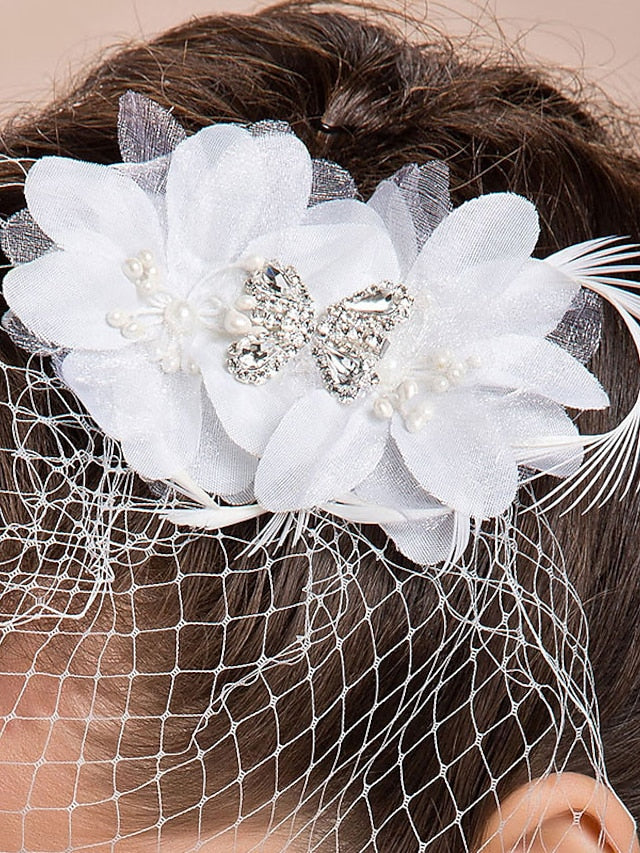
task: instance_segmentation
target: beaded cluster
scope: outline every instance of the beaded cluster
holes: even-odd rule
[[[384,365],[381,389],[373,404],[373,414],[381,420],[388,420],[397,412],[401,415],[407,430],[412,433],[420,432],[434,416],[437,396],[447,392],[464,383],[469,373],[481,367],[483,361],[475,354],[462,359],[449,349],[439,349],[416,361],[408,370],[402,371],[399,365],[392,359],[387,359]],[[398,371],[404,377],[398,382]]]
[[[185,300],[178,298],[160,286],[159,273],[152,254],[149,250],[143,250],[136,256],[127,258],[123,265],[123,273],[134,284],[142,306],[134,312],[117,309],[106,314],[106,322],[112,327],[120,330],[121,335],[127,340],[152,344],[154,359],[165,373],[175,373],[181,370],[196,374],[200,371],[196,363],[184,356],[182,342],[184,337],[191,335],[202,318],[202,312],[197,310]]]

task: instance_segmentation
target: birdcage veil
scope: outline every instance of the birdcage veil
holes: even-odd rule
[[[602,299],[616,308],[637,344],[637,296],[620,284],[638,268],[635,248],[609,237],[533,260],[538,221],[533,204],[514,194],[489,194],[453,210],[446,166],[438,161],[407,166],[382,183],[366,205],[343,167],[312,157],[286,124],[214,125],[188,137],[169,111],[132,92],[122,98],[118,130],[123,162],[111,168],[48,157],[31,166],[24,188],[28,207],[3,223],[2,248],[14,267],[3,284],[9,308],[2,323],[16,356],[2,365],[3,489],[0,549],[2,572],[0,669],[8,680],[3,712],[5,742],[36,714],[38,737],[15,758],[0,757],[15,784],[0,813],[21,828],[63,812],[65,819],[51,849],[121,849],[152,837],[160,845],[178,837],[193,851],[217,840],[239,850],[275,849],[388,851],[402,832],[403,850],[478,849],[481,842],[469,829],[473,811],[497,806],[506,779],[546,779],[579,761],[606,783],[586,620],[547,514],[559,501],[599,501],[629,487],[636,457],[638,404],[611,433],[581,436],[566,409],[603,409],[608,396],[587,366],[600,340]],[[517,762],[498,749],[505,736],[520,743]],[[59,782],[54,802],[42,795],[52,771]],[[36,688],[47,695],[46,714],[32,705]],[[555,477],[547,491],[538,488],[541,473]]]

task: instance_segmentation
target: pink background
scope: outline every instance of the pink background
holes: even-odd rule
[[[55,87],[64,87],[71,73],[96,56],[100,49],[116,42],[152,34],[195,15],[226,11],[251,11],[266,4],[250,0],[84,0],[0,0],[0,113],[7,115],[27,103],[42,101],[50,96]],[[427,21],[455,34],[466,35],[471,32],[476,40],[489,40],[498,32],[497,19],[507,40],[512,43],[517,39],[527,55],[545,63],[579,69],[586,80],[598,83],[621,104],[640,110],[640,0],[487,0],[481,3],[470,0],[450,0],[446,3],[402,0],[385,0],[395,10],[407,5]]]

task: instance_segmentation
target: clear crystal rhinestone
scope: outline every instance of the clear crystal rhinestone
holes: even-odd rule
[[[344,307],[350,310],[367,314],[387,314],[394,310],[395,306],[394,297],[393,293],[380,290],[362,294],[359,298],[354,298],[344,301]]]

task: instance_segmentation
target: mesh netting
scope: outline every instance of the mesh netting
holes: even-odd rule
[[[117,447],[97,430],[38,355],[24,367],[3,366],[0,423],[3,432],[0,469],[12,471],[0,508],[1,714],[0,761],[6,786],[0,809],[7,850],[135,850],[137,842],[194,851],[217,839],[216,850],[477,850],[474,816],[494,809],[505,788],[578,764],[604,776],[584,614],[565,572],[559,548],[542,514],[530,512],[528,491],[509,514],[479,531],[460,565],[419,570],[397,555],[371,527],[359,529],[318,513],[273,529],[278,520],[252,522],[216,533],[185,532],[159,519],[158,510],[180,505],[174,493],[139,481],[123,463]]]

